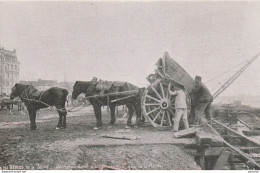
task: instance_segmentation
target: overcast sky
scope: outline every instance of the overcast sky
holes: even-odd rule
[[[65,76],[67,81],[84,80],[89,80],[94,76],[108,80],[118,80],[131,82],[141,87],[147,86],[146,76],[154,72],[155,64],[158,58],[162,57],[165,51],[169,52],[170,56],[178,62],[193,78],[196,74],[202,76],[204,82],[242,62],[260,52],[260,2],[0,2],[0,45],[10,50],[16,49],[18,58],[21,63],[20,70],[20,80],[52,79],[63,81]],[[226,90],[222,95],[234,95],[239,94],[260,95],[260,57],[249,68],[235,83]],[[226,77],[207,84],[211,91],[219,87],[219,83],[224,83],[227,78],[231,77],[232,73]]]

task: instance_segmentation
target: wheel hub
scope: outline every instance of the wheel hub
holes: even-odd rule
[[[160,103],[160,107],[165,110],[165,109],[170,108],[168,107],[172,104],[170,104],[170,100],[165,98],[166,99],[162,99]]]

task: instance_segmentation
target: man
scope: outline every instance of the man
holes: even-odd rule
[[[195,83],[196,83],[193,89],[190,94],[193,95],[193,101],[195,108],[195,123],[193,124],[197,125],[204,122],[200,122],[204,119],[201,119],[204,113],[205,113],[207,119],[210,120],[212,119],[211,108],[211,104],[213,101],[213,97],[207,87],[201,82],[201,78],[200,76],[196,76],[195,79]]]
[[[179,130],[179,124],[181,117],[184,123],[185,129],[189,128],[189,126],[187,116],[187,110],[186,95],[183,90],[183,87],[175,87],[174,86],[175,90],[174,92],[170,90],[170,84],[168,90],[170,95],[176,95],[175,100],[175,109],[174,126],[173,131],[176,132]]]

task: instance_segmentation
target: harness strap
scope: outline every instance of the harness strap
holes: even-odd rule
[[[40,94],[39,101],[41,101],[41,98],[42,94],[46,91],[42,91]]]

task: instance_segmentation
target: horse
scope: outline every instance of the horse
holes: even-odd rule
[[[35,120],[36,118],[36,114],[39,109],[46,108],[50,106],[55,106],[58,112],[59,116],[59,121],[57,126],[56,129],[62,129],[66,128],[66,118],[67,112],[65,108],[66,99],[69,92],[65,89],[57,87],[52,87],[46,90],[42,91],[40,91],[33,86],[31,85],[26,85],[18,83],[16,83],[12,90],[10,97],[11,101],[12,100],[17,97],[20,97],[22,102],[24,102],[29,114],[30,123],[30,127],[31,131],[36,129],[36,124]]]
[[[103,106],[108,106],[110,110],[111,118],[110,124],[112,125],[114,124],[116,120],[115,115],[115,107],[121,105],[126,105],[129,111],[129,116],[127,122],[126,128],[130,128],[133,113],[136,112],[136,124],[139,126],[142,122],[146,121],[145,120],[143,116],[141,116],[141,100],[140,95],[132,97],[113,103],[112,104],[111,100],[122,98],[122,96],[112,96],[100,98],[89,98],[89,103],[93,106],[96,119],[96,125],[93,130],[97,130],[101,128],[102,128],[102,122],[101,115],[102,117],[101,108]],[[85,96],[92,96],[96,94],[101,94],[99,93],[101,92],[97,91],[96,84],[91,81],[76,81],[73,87],[72,98],[73,99],[75,100],[81,93],[85,93]],[[132,84],[125,82],[125,86],[119,86],[119,87],[112,85],[110,89],[109,88],[109,93],[126,91],[135,90],[139,90],[139,92],[142,92],[142,90]],[[108,93],[107,90],[104,94]]]

